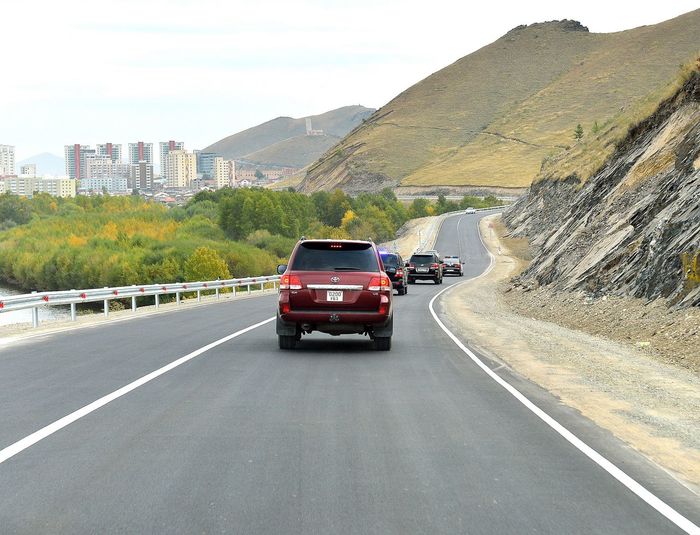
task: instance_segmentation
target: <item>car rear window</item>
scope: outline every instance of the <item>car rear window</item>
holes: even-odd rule
[[[298,247],[292,263],[291,269],[301,271],[351,271],[378,272],[379,268],[375,252],[370,243],[334,242],[304,242]]]
[[[399,263],[398,256],[394,254],[381,254],[381,258],[384,265],[384,266],[389,267],[398,267]]]
[[[418,264],[432,263],[436,260],[434,260],[434,256],[432,254],[428,255],[412,255],[410,262]]]

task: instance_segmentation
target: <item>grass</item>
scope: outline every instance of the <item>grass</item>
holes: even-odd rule
[[[697,50],[697,29],[700,25],[700,9],[663,23],[610,34],[599,34],[567,30],[557,23],[538,24],[512,31],[493,43],[463,58],[412,86],[383,107],[310,168],[305,185],[311,191],[317,184],[332,187],[333,183],[368,173],[383,174],[388,181],[405,186],[461,185],[515,187],[527,186],[538,176],[543,159],[558,160],[574,145],[573,132],[578,122],[584,126],[586,145],[602,134],[624,135],[630,124],[654,110],[678,70]],[[590,154],[578,160],[584,167],[583,174],[589,174],[610,153],[605,140],[597,155]],[[604,128],[594,136],[591,131],[595,121]]]

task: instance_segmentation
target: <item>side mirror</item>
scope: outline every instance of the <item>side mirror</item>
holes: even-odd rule
[[[281,275],[282,274],[284,274],[287,269],[288,266],[285,264],[281,264],[277,266],[277,273]]]

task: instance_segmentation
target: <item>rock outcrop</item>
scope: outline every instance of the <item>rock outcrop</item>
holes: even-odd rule
[[[661,104],[655,113],[632,129],[607,162],[593,177],[582,184],[575,175],[564,180],[543,179],[533,184],[528,193],[504,214],[504,220],[515,236],[528,236],[536,251],[535,258],[515,283],[550,285],[556,289],[569,290],[579,289],[595,294],[631,295],[652,300],[663,296],[674,306],[700,306],[700,290],[697,270],[700,251],[700,71],[695,71],[677,94]]]

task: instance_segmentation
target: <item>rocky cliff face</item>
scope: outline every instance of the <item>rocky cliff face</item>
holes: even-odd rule
[[[674,97],[663,103],[655,113],[632,130],[601,170],[582,185],[575,175],[566,180],[542,180],[533,184],[528,192],[503,217],[515,236],[528,236],[537,254],[528,269],[519,277],[519,283],[548,285],[561,290],[583,290],[596,294],[630,295],[650,299],[662,297],[677,306],[700,306],[700,283],[697,270],[700,251],[700,72],[696,71]]]

